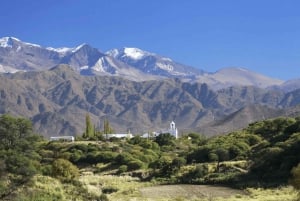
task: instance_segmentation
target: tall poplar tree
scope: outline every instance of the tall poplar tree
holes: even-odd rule
[[[111,129],[110,124],[108,120],[106,118],[104,121],[104,128],[103,132],[106,136],[107,139],[107,134],[110,134],[114,132],[112,128]]]
[[[90,138],[94,137],[95,132],[94,131],[94,127],[91,121],[90,116],[87,112],[86,117],[86,129],[85,133],[83,137],[86,138]]]

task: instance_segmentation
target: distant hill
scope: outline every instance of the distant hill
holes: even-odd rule
[[[174,120],[181,134],[185,131],[202,131],[207,135],[214,135],[237,129],[253,121],[269,117],[292,114],[286,111],[294,111],[290,106],[295,106],[299,99],[297,91],[286,93],[276,90],[272,91],[251,86],[237,87],[232,87],[216,91],[211,89],[207,84],[184,82],[177,78],[173,79],[153,80],[141,82],[132,81],[114,76],[82,76],[67,65],[59,65],[46,71],[19,72],[12,74],[0,74],[0,113],[8,113],[25,116],[31,118],[37,131],[46,136],[61,135],[81,135],[85,128],[85,113],[90,113],[92,120],[96,127],[101,127],[105,118],[109,119],[115,131],[123,133],[129,130],[136,134],[163,129],[168,127],[170,121]]]

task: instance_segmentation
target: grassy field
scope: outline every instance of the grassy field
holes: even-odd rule
[[[297,193],[292,187],[288,186],[271,189],[258,189],[250,188],[243,190],[239,190],[231,188],[211,185],[159,185],[152,182],[141,182],[137,178],[129,176],[122,176],[98,174],[93,174],[93,172],[84,171],[81,175],[79,180],[81,184],[76,186],[69,184],[65,184],[56,179],[49,177],[38,175],[34,177],[29,188],[19,189],[18,193],[25,191],[30,194],[31,191],[32,197],[26,200],[35,200],[35,194],[38,193],[49,200],[59,200],[63,201],[72,200],[80,201],[86,200],[87,196],[91,200],[101,200],[101,195],[105,194],[106,198],[111,201],[194,201],[293,201],[297,200]]]
[[[208,185],[159,185],[149,182],[141,182],[136,178],[128,176],[120,176],[93,174],[88,174],[82,175],[80,180],[90,193],[97,195],[103,194],[103,189],[113,189],[116,191],[108,194],[107,195],[110,201],[134,201],[138,200],[145,201],[175,201],[173,200],[182,201],[210,201],[214,200],[219,201],[295,201],[297,198],[297,193],[293,188],[288,186],[279,188],[269,189],[258,188],[260,189],[249,188],[244,190],[239,190],[227,187]]]

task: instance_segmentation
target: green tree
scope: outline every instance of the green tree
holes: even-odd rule
[[[109,134],[113,133],[113,131],[112,127],[111,127],[109,122],[108,119],[105,119],[104,122],[104,134]]]
[[[175,139],[176,138],[169,133],[165,133],[167,134],[161,134],[156,137],[155,142],[161,146],[168,145],[173,145],[173,143]]]
[[[0,198],[5,194],[9,193],[10,190],[24,184],[26,182],[40,169],[40,162],[41,158],[37,151],[38,145],[42,138],[39,136],[34,134],[32,128],[32,124],[28,119],[22,118],[17,118],[6,114],[1,116],[0,117],[0,182]],[[8,173],[12,173],[14,179],[7,181]]]
[[[108,138],[107,135],[108,134],[110,134],[114,132],[113,128],[111,127],[109,122],[106,118],[104,121],[103,135],[104,133],[106,136],[106,140]]]
[[[220,166],[220,162],[224,161],[229,160],[229,154],[228,150],[227,150],[223,148],[219,148],[217,149],[215,154],[218,156],[217,167],[217,171],[219,171]]]
[[[91,121],[90,116],[87,112],[86,117],[86,129],[83,137],[86,138],[93,138],[95,135],[94,127]]]
[[[2,148],[7,150],[10,149],[17,149],[21,148],[19,146],[23,144],[24,140],[28,140],[29,138],[33,136],[32,128],[32,124],[31,123],[28,119],[20,118],[16,118],[6,114],[0,117],[0,149]]]

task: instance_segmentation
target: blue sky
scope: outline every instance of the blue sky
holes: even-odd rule
[[[300,77],[300,1],[294,0],[155,0],[148,1],[144,0],[6,0],[1,2],[0,19],[0,37],[13,36],[25,41],[39,44],[48,47],[73,47],[83,43],[87,43],[103,51],[114,48],[129,47],[135,47],[169,57],[178,62],[203,69],[212,72],[224,67],[243,67],[273,77],[287,80]]]

